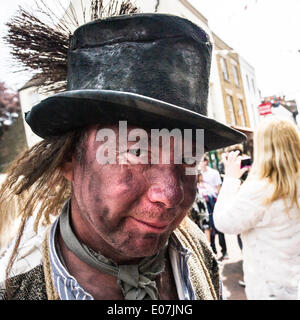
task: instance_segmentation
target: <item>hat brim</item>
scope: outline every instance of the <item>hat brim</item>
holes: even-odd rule
[[[76,90],[62,92],[49,97],[34,106],[25,118],[34,133],[43,138],[61,135],[69,131],[101,122],[109,116],[121,120],[127,120],[135,124],[155,128],[157,125],[176,128],[195,129],[204,129],[204,147],[205,151],[215,150],[220,148],[239,143],[247,139],[246,135],[219,122],[206,116],[197,113],[178,106],[144,96],[132,93],[108,90]]]

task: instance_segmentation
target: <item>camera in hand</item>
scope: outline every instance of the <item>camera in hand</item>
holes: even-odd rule
[[[252,163],[251,158],[245,158],[247,159],[242,159],[241,162],[241,168],[246,167],[250,167]]]

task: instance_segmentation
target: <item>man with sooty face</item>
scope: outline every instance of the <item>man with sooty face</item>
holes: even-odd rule
[[[3,285],[2,298],[46,300],[119,300],[222,299],[218,264],[202,232],[187,216],[195,199],[197,178],[197,167],[204,152],[238,143],[246,138],[243,134],[207,117],[207,100],[212,46],[206,33],[192,22],[176,16],[161,14],[134,14],[107,18],[82,25],[72,34],[68,56],[67,90],[50,96],[33,107],[26,115],[26,120],[33,132],[44,139],[23,154],[18,162],[9,169],[7,179],[12,193],[26,193],[27,204],[21,212],[24,224],[14,245],[22,250],[28,228],[35,228],[37,234],[32,238],[40,249],[39,254],[28,253],[27,257],[32,262],[30,267],[23,267],[17,252],[7,265],[7,278]]]

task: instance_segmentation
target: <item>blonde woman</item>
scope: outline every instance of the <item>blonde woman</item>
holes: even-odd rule
[[[263,121],[254,136],[254,160],[252,168],[246,181],[240,186],[240,178],[246,169],[241,169],[241,157],[238,156],[238,152],[230,152],[224,160],[225,168],[225,177],[214,211],[214,220],[216,228],[227,234],[242,234],[243,246],[243,265],[247,299],[267,300],[271,299],[280,300],[289,300],[300,299],[300,209],[299,205],[300,193],[300,136],[297,128],[293,123],[275,118]]]

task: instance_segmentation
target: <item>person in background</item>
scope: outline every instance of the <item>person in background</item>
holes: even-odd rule
[[[202,159],[201,163],[200,164],[200,170],[202,174],[204,182],[209,184],[213,189],[216,194],[218,194],[222,183],[220,175],[218,171],[214,169],[209,166],[209,160],[207,156],[205,155]]]
[[[274,118],[263,121],[254,136],[254,161],[250,172],[245,182],[241,185],[241,178],[248,168],[241,168],[241,157],[237,151],[231,152],[223,159],[225,166],[225,174],[224,181],[217,200],[214,211],[214,221],[217,228],[227,234],[241,234],[243,242],[243,266],[246,296],[251,300],[289,300],[300,299],[300,207],[299,203],[300,193],[299,185],[300,181],[300,137],[298,128],[291,122]]]
[[[213,219],[213,212],[215,204],[217,198],[217,194],[211,185],[207,183],[203,180],[203,174],[200,172],[198,176],[198,180],[197,187],[199,195],[205,199],[206,204],[209,215],[209,228],[205,229],[205,233],[213,251],[217,256],[217,249],[215,243],[215,238],[217,234],[218,236],[219,244],[221,248],[222,257],[221,255],[220,259],[222,260],[228,258],[227,249],[225,238],[224,234],[218,231],[215,227]]]
[[[247,169],[241,177],[240,179],[242,184],[245,181],[248,175],[249,169],[251,168],[252,162],[251,158],[248,154],[244,153],[244,149],[243,144],[237,144],[225,148],[225,151],[223,155],[222,153],[222,158],[228,156],[228,153],[237,151],[238,152],[238,156],[241,156],[242,161],[241,162],[241,167],[247,168]],[[219,170],[222,180],[223,181],[225,173],[224,161],[223,163],[222,159],[219,164]],[[237,238],[238,245],[241,251],[242,251],[243,247],[242,239],[240,233],[239,235],[238,233]],[[241,286],[245,287],[245,284],[243,280],[239,280],[238,282]]]
[[[205,199],[200,194],[198,190],[197,191],[195,199],[195,200],[191,209],[189,213],[189,217],[196,223],[201,230],[205,233],[209,230],[209,215]]]
[[[245,181],[248,175],[248,173],[251,167],[252,163],[251,157],[248,154],[244,153],[244,149],[243,144],[235,144],[237,145],[230,146],[226,148],[225,149],[225,155],[227,155],[231,152],[234,151],[238,151],[238,155],[241,156],[242,161],[241,162],[241,167],[249,169],[244,172],[240,179],[242,184]],[[243,244],[242,246],[242,241],[240,235],[237,235],[237,239],[240,250],[242,250]],[[225,173],[224,170],[224,165],[223,161],[219,162],[222,164],[223,170],[223,178]]]

